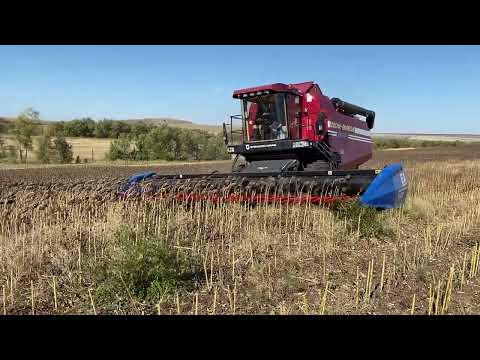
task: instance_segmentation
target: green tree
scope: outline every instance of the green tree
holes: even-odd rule
[[[124,134],[125,135],[129,134],[131,132],[131,128],[130,124],[124,121],[113,121],[112,124],[111,131],[109,135],[110,138],[115,138],[115,139]]]
[[[207,141],[207,134],[203,132],[199,131],[191,130],[183,130],[181,137],[181,142],[183,157],[189,160],[201,160],[202,150],[205,146]]]
[[[0,117],[0,133],[4,133],[5,134],[10,133],[14,126],[14,122],[6,118]]]
[[[166,155],[167,151],[165,144],[164,133],[161,128],[155,128],[150,131],[143,139],[142,137],[142,142],[141,146],[143,149],[143,157],[147,160],[153,160],[164,159],[168,156]]]
[[[63,164],[71,163],[73,160],[73,156],[72,145],[67,142],[62,134],[58,134],[56,138],[54,140],[54,148],[53,146],[54,152],[54,156],[55,162]]]
[[[127,160],[131,159],[132,152],[131,151],[131,142],[129,138],[123,133],[118,139],[115,139],[111,142],[109,151],[107,155],[109,160],[116,160],[118,159]]]
[[[163,125],[158,127],[138,127],[132,126],[130,134],[120,133],[118,138],[112,141],[107,158],[112,160],[121,159],[144,160],[205,160],[228,159],[229,157],[224,144],[222,135],[214,135],[204,131],[174,128],[167,125]]]
[[[98,121],[96,124],[94,132],[94,136],[98,138],[108,138],[111,136],[112,130],[113,121],[112,120],[104,119],[105,120]]]
[[[184,157],[182,153],[181,137],[180,139],[181,130],[177,128],[169,127],[166,124],[151,130],[146,136],[144,145],[148,153],[148,159],[152,160],[161,159],[170,161],[175,160],[182,160]]]
[[[25,150],[25,161],[28,155],[28,150],[32,150],[32,136],[34,128],[34,124],[39,122],[39,112],[32,108],[28,108],[28,109],[21,113],[15,121],[14,126],[13,133],[18,144],[18,148],[21,162],[23,161],[23,155],[22,150]]]
[[[148,138],[148,134],[140,134],[136,136],[133,136],[133,141],[132,145],[133,147],[132,154],[132,158],[136,160],[150,160],[149,155],[149,151],[147,139]]]
[[[141,135],[145,135],[149,133],[154,127],[153,125],[149,125],[143,122],[139,122],[131,125],[130,130],[131,135],[136,138],[137,137]]]
[[[49,130],[51,136],[57,136],[57,134],[65,134],[65,123],[64,121],[60,121],[50,125],[51,126]]]
[[[53,150],[54,150],[52,145],[51,138],[48,134],[43,134],[45,135],[40,136],[37,141],[37,148],[35,151],[37,160],[42,163],[45,164],[49,163],[53,154]]]
[[[230,157],[226,151],[225,145],[223,141],[223,137],[219,135],[213,135],[215,136],[210,136],[204,147],[202,150],[202,160],[220,160],[227,159]]]
[[[94,120],[90,118],[84,118],[80,119],[76,119],[63,123],[64,131],[64,135],[72,137],[93,137],[95,132],[96,124]]]
[[[182,134],[183,130],[173,127],[166,127],[167,131],[166,130],[167,139],[166,137],[169,154],[170,156],[166,159],[171,161],[176,160],[186,160],[187,158],[186,153],[183,152],[182,141]]]
[[[5,144],[3,137],[0,136],[0,159],[2,159],[6,157],[6,153]]]

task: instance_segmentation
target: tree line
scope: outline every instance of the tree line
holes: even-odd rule
[[[83,118],[65,122],[59,122],[52,125],[55,133],[62,133],[68,137],[84,137],[107,138],[113,139],[107,156],[107,160],[165,160],[169,161],[178,160],[216,160],[228,158],[222,136],[199,130],[183,129],[169,126],[165,124],[158,126],[141,122],[130,123],[123,121],[105,119],[98,121],[88,118]]]
[[[105,119],[98,121],[88,118],[76,119],[71,121],[53,122],[46,125],[41,123],[38,111],[29,108],[18,116],[13,122],[0,123],[0,132],[11,134],[15,140],[15,145],[6,145],[0,135],[0,157],[18,160],[25,163],[29,152],[34,151],[38,161],[42,163],[71,163],[73,159],[72,147],[64,137],[81,137],[112,138],[109,151],[106,156],[108,160],[210,160],[229,159],[221,135],[198,130],[176,128],[165,125],[157,126],[141,122],[133,123]],[[32,136],[36,137],[37,146],[34,150]]]
[[[55,129],[56,132],[61,132],[68,137],[84,137],[107,138],[115,139],[124,134],[133,134],[137,135],[146,133],[155,127],[154,125],[150,125],[142,122],[136,123],[130,123],[123,121],[106,119],[97,121],[87,117],[88,118],[76,119],[69,121],[61,121],[52,125]]]
[[[147,132],[156,126],[141,122],[129,123],[124,121],[107,119],[96,121],[88,117],[84,118],[67,121],[52,122],[47,125],[39,120],[41,119],[32,118],[33,131],[31,135],[39,136],[43,134],[43,129],[47,128],[50,133],[61,133],[66,137],[110,138],[117,138],[123,134],[133,134],[138,135]],[[13,122],[6,122],[0,123],[0,133],[11,133],[15,126]]]
[[[11,144],[7,145],[5,140],[0,135],[0,160],[7,160],[14,162],[26,163],[28,158],[29,151],[33,151],[38,161],[42,163],[69,163],[73,161],[73,155],[72,146],[65,139],[63,133],[54,131],[53,127],[43,128],[39,128],[40,120],[39,112],[32,108],[28,108],[17,117],[12,123],[7,124],[2,124],[1,131],[12,134],[16,144]],[[37,146],[35,150],[33,144],[33,136],[38,136],[36,140]],[[38,137],[39,129],[43,132]]]
[[[168,160],[166,161],[179,160],[191,161],[198,160],[214,160],[229,159],[222,136],[204,131],[177,128],[164,125],[161,126],[152,128],[148,132],[139,134],[123,134],[112,141],[109,151],[107,155],[110,160]]]

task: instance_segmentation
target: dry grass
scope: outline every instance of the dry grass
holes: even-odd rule
[[[71,144],[74,157],[74,160],[78,155],[81,160],[86,159],[90,162],[92,159],[92,152],[93,154],[93,161],[100,161],[105,160],[105,157],[109,150],[111,142],[111,139],[84,138],[66,138],[67,142]]]
[[[66,139],[72,146],[74,160],[78,155],[83,163],[83,159],[87,159],[90,163],[92,159],[92,149],[93,151],[93,160],[96,162],[105,160],[105,155],[108,153],[111,141],[110,139],[86,138],[68,137]],[[28,161],[32,163],[36,161],[36,159],[34,151],[28,151]],[[9,137],[5,137],[5,145],[17,145],[11,136]],[[37,137],[33,137],[33,142],[34,150],[37,146],[36,141]]]
[[[251,208],[239,204],[186,206],[165,201],[154,203],[133,202],[121,203],[85,196],[79,198],[75,191],[60,191],[37,206],[32,206],[36,195],[27,189],[17,193],[15,205],[3,205],[0,209],[0,283],[3,312],[7,314],[77,313],[96,314],[343,314],[458,314],[479,313],[478,290],[480,203],[477,181],[480,175],[480,163],[476,161],[438,161],[423,163],[405,162],[410,184],[409,199],[404,209],[380,213],[360,212],[355,207],[342,212],[315,206],[285,206],[263,205]],[[167,270],[161,266],[170,264]]]

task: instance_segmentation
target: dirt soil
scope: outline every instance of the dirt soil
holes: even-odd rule
[[[104,165],[76,165],[57,167],[39,167],[23,169],[0,169],[0,184],[4,186],[8,185],[21,185],[51,183],[77,183],[101,179],[105,182],[114,183],[121,181],[135,174],[148,171],[152,171],[162,174],[191,174],[210,173],[214,171],[230,173],[232,161],[228,161],[204,162],[187,164],[144,165],[138,166],[116,165],[112,166]],[[474,160],[478,158],[478,145],[475,149],[468,147],[450,148],[430,148],[406,149],[400,152],[390,151],[375,151],[373,158],[360,168],[381,168],[393,162],[423,162],[445,160],[453,161],[458,160]]]
[[[162,174],[208,174],[215,171],[227,174],[231,169],[232,162],[228,161],[204,162],[187,164],[143,165],[138,166],[118,165],[111,166],[105,165],[74,165],[58,167],[38,167],[22,169],[0,169],[0,203],[10,203],[14,201],[15,195],[19,190],[29,190],[35,193],[35,204],[40,204],[56,191],[72,191],[76,193],[78,199],[85,198],[97,199],[99,201],[115,199],[115,192],[125,179],[135,174],[148,171],[152,171]],[[477,152],[468,147],[450,148],[424,148],[407,150],[399,152],[384,151],[376,151],[372,159],[360,168],[381,168],[393,162],[413,163],[443,160],[441,161],[472,160],[477,158]]]

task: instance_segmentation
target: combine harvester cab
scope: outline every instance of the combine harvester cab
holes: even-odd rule
[[[380,170],[358,168],[372,158],[373,144],[371,133],[375,123],[375,112],[339,99],[325,96],[318,85],[310,81],[305,83],[285,84],[279,83],[235,90],[232,97],[240,101],[241,114],[230,116],[229,132],[223,123],[223,135],[227,152],[235,157],[231,173],[166,175],[149,172],[132,176],[119,191],[120,198],[128,199],[140,196],[146,198],[175,198],[181,201],[245,202],[292,203],[327,203],[357,200],[359,205],[381,209],[400,208],[405,202],[408,184],[402,164],[392,164]],[[241,121],[241,126],[233,127],[233,119]],[[236,165],[239,158],[246,160],[244,165]]]

